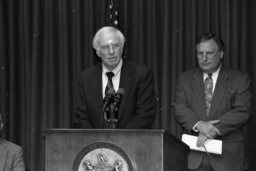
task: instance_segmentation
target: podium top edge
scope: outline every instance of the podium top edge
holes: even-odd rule
[[[101,132],[109,133],[113,132],[118,133],[125,133],[123,132],[130,133],[166,133],[170,134],[167,130],[161,129],[63,129],[59,128],[61,129],[43,129],[43,132],[46,133],[50,133],[70,132],[70,133],[73,132],[81,133],[82,132],[86,133],[90,132],[97,133],[103,133]]]
[[[163,136],[166,135],[167,137],[171,137],[172,140],[179,144],[183,146],[188,150],[189,150],[189,147],[184,143],[180,140],[174,135],[168,131],[164,129],[65,129],[60,128],[56,129],[43,129],[43,136],[47,136],[53,134],[61,134],[72,133],[70,134],[77,133],[91,133],[95,134],[99,133],[100,134],[104,133],[109,134],[123,133],[127,134],[162,134]]]

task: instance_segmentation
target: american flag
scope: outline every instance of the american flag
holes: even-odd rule
[[[118,0],[108,0],[107,6],[108,5],[107,9],[107,13],[106,24],[110,26],[112,26],[118,28],[119,25],[118,14],[119,16],[118,11]]]

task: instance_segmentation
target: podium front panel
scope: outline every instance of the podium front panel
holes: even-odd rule
[[[164,135],[164,130],[100,130],[96,129],[86,130],[74,129],[62,130],[55,129],[53,130],[45,130],[45,171],[79,171],[96,170],[104,170],[141,171],[160,171],[167,170],[170,164],[169,160],[176,160],[177,155],[172,157],[175,159],[164,159],[165,156],[169,156],[164,151],[165,148],[171,152],[170,148],[177,148],[173,146],[179,146],[180,150],[184,148],[182,143],[173,141],[172,147],[163,147],[168,146],[169,142],[165,143],[163,133]],[[186,150],[181,150],[182,156],[184,152],[186,159]],[[120,159],[115,160],[115,155],[117,154]]]

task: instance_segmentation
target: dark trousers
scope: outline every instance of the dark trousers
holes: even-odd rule
[[[209,156],[207,156],[206,152],[203,156],[203,159],[201,165],[200,164],[199,168],[195,169],[189,169],[189,171],[215,171],[212,167],[210,161]]]
[[[200,168],[194,169],[189,169],[189,171],[217,171],[212,168],[209,156],[205,153],[203,156],[203,160],[200,166],[198,167]],[[251,171],[248,169],[244,170],[241,171]]]

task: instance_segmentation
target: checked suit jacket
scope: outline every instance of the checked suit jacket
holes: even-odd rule
[[[125,92],[120,105],[119,110],[119,120],[117,126],[118,129],[145,129],[150,128],[153,121],[155,117],[156,111],[156,99],[154,89],[154,82],[153,75],[153,71],[144,66],[129,62],[124,60],[122,65],[121,72],[119,88],[123,88]],[[102,87],[102,63],[88,69],[81,73],[79,80],[77,104],[73,125],[76,128],[104,128],[103,114],[102,110],[103,106]]]
[[[242,127],[244,126],[249,119],[251,112],[251,108],[252,94],[250,88],[250,79],[247,74],[222,66],[217,80],[210,108],[209,117],[206,117],[206,109],[204,92],[203,73],[199,68],[183,72],[179,78],[176,89],[175,99],[173,104],[175,112],[176,121],[183,127],[185,132],[191,134],[193,126],[199,121],[206,121],[219,119],[221,123],[215,124],[221,133],[221,137],[223,144],[222,155],[215,155],[211,154],[211,163],[214,169],[218,171],[240,171],[248,167],[246,160],[244,148],[244,139]],[[202,161],[203,152],[190,151],[188,158],[188,165],[190,169],[198,168]]]

